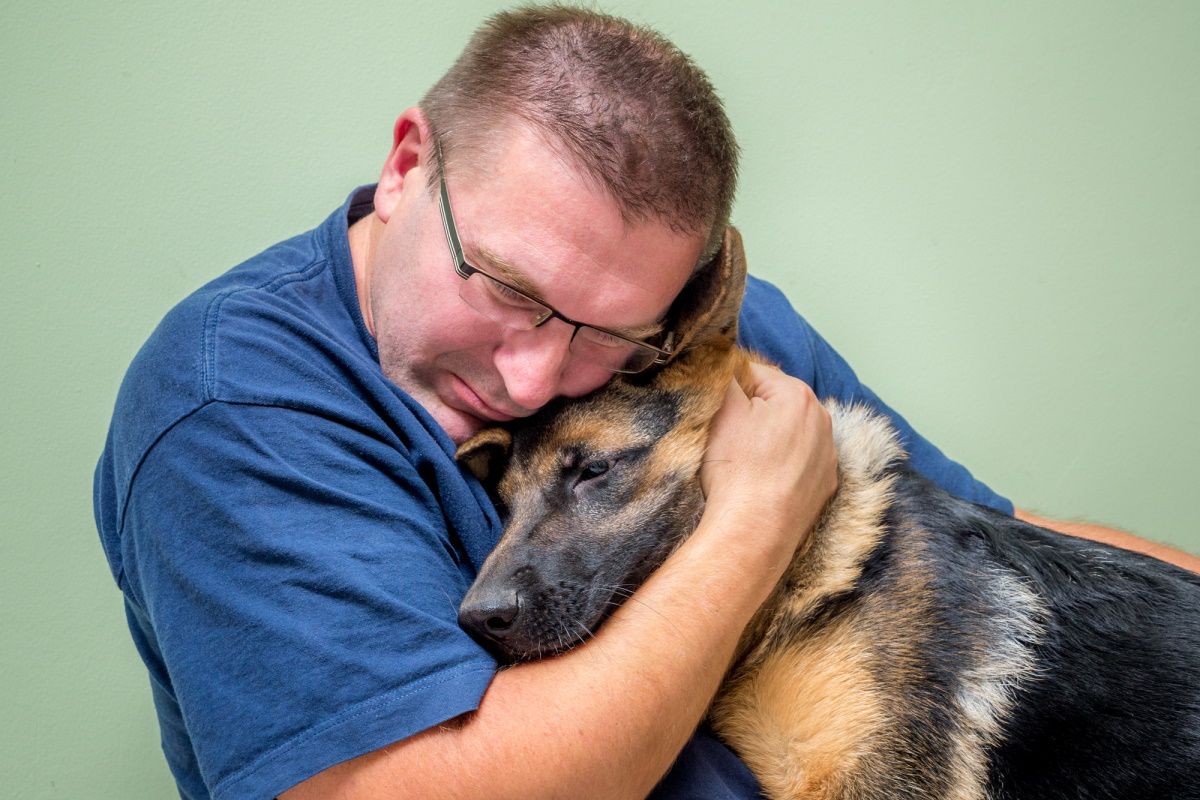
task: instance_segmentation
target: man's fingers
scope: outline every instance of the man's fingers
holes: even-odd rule
[[[711,430],[715,432],[728,425],[733,424],[727,421],[731,418],[735,418],[741,413],[749,409],[752,400],[736,381],[731,379],[726,389],[721,406],[713,420]]]
[[[777,395],[781,389],[790,380],[787,375],[774,366],[757,363],[751,363],[748,373],[748,384],[742,387],[746,396],[752,399],[757,398],[768,400]]]
[[[744,403],[751,398],[753,394],[743,389],[736,380],[731,379],[727,387],[723,403],[724,404],[741,402]]]

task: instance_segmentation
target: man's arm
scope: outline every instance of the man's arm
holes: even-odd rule
[[[836,464],[828,417],[807,386],[772,370],[756,367],[752,402],[733,386],[715,422],[702,479],[707,498],[705,515],[695,532],[588,643],[553,659],[519,665],[498,673],[477,711],[393,745],[330,768],[284,793],[286,799],[432,797],[444,798],[644,797],[664,774],[698,724],[730,662],[742,630],[769,593],[836,485]]]
[[[1013,514],[1020,520],[1065,534],[1098,542],[1144,554],[1200,574],[1200,557],[1170,547],[1162,544],[1145,540],[1125,532],[1089,523],[1051,520],[1038,516],[1017,507]]]

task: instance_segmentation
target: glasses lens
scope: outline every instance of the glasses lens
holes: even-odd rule
[[[581,326],[571,345],[573,353],[611,371],[632,373],[642,371],[652,364],[657,356],[657,352],[653,349],[633,341],[618,337],[604,331],[586,326]]]
[[[636,373],[641,372],[648,368],[655,363],[659,355],[655,350],[642,346],[638,346],[631,353],[623,368],[614,370],[614,371],[626,373]]]
[[[491,277],[481,272],[474,272],[466,279],[460,288],[460,297],[478,312],[503,325],[522,330],[530,330],[541,324],[552,313],[549,308]]]

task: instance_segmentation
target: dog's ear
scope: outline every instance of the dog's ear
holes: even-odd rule
[[[735,341],[737,334],[738,317],[745,288],[747,266],[740,234],[733,226],[728,226],[720,249],[714,257],[691,278],[673,304],[668,325],[673,334],[672,351],[676,355],[686,351],[693,343],[719,335]]]
[[[458,447],[455,454],[456,460],[468,469],[490,492],[495,487],[506,464],[512,441],[511,432],[501,428],[484,428]]]

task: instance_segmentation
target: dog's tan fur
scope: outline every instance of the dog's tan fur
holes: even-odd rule
[[[912,686],[923,677],[908,666],[924,635],[933,635],[925,613],[929,605],[919,553],[912,553],[891,603],[868,605],[831,623],[807,622],[821,603],[855,586],[863,563],[883,535],[882,518],[891,501],[892,482],[884,470],[903,454],[888,423],[868,411],[829,403],[839,458],[839,491],[767,603],[753,619],[739,647],[740,655],[711,710],[712,725],[750,766],[771,798],[887,797],[890,790],[876,785],[879,774],[891,775],[891,785],[922,773],[921,753],[907,752],[896,736],[894,722],[913,702]],[[987,762],[983,749],[1008,707],[1005,686],[1021,682],[1032,664],[1028,650],[1038,633],[1030,629],[1027,641],[1010,642],[999,659],[992,642],[981,642],[973,682],[977,689],[964,702],[963,716],[976,724],[962,731],[953,763],[953,778],[944,796],[955,800],[984,797]],[[730,374],[741,372],[749,356],[740,350],[716,347],[666,376],[672,388],[698,399],[692,409],[698,420],[710,418],[712,401]],[[695,465],[703,448],[704,426],[680,424],[686,432],[666,445],[675,462]]]

